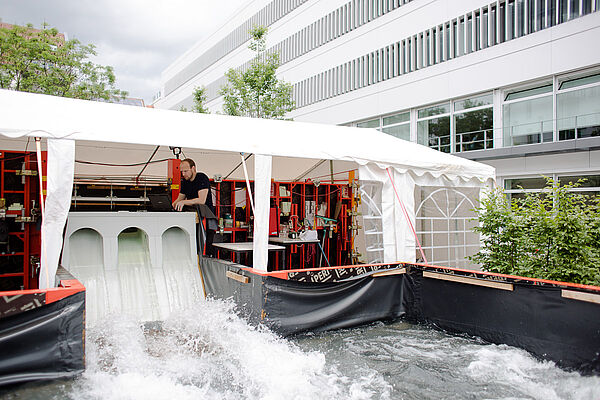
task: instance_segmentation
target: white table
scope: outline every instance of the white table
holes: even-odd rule
[[[318,245],[322,255],[323,255],[329,265],[329,262],[326,256],[319,240],[317,239],[305,240],[298,238],[295,239],[283,237],[269,237],[269,242],[278,243],[287,246],[291,246],[291,253],[295,253],[296,251],[294,246],[306,244],[314,244]],[[284,254],[284,262],[283,264],[285,269],[285,251]],[[290,263],[292,258],[290,254]]]
[[[236,242],[234,243],[213,243],[212,245],[217,248],[229,251],[235,254],[236,262],[240,263],[239,262],[239,255],[243,253],[251,253],[253,250],[253,242]],[[282,260],[283,260],[283,264],[285,267],[285,247],[280,245],[268,244],[268,251],[281,251],[283,255]]]

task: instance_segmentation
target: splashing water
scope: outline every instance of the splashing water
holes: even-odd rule
[[[16,399],[231,399],[480,399],[532,398],[537,399],[600,399],[600,377],[583,377],[577,373],[562,371],[550,362],[540,362],[524,351],[507,346],[490,345],[471,338],[452,336],[423,327],[400,322],[389,324],[378,323],[354,329],[283,339],[264,328],[251,326],[236,315],[232,302],[216,301],[203,301],[186,310],[174,313],[161,323],[140,324],[136,319],[121,315],[110,315],[87,331],[86,356],[87,370],[75,380],[26,385],[0,390],[0,398]]]

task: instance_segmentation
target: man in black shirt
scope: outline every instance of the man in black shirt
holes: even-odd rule
[[[197,209],[199,205],[205,204],[214,214],[214,208],[212,202],[211,188],[209,178],[204,173],[196,171],[196,166],[193,160],[188,158],[183,160],[180,165],[180,169],[182,178],[180,193],[177,199],[172,203],[175,210],[180,211],[186,206],[191,206]],[[206,254],[212,257],[213,253],[212,242],[214,237],[215,231],[207,226],[206,235]]]

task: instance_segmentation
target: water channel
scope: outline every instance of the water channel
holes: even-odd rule
[[[551,362],[539,361],[523,350],[503,345],[490,345],[473,338],[452,336],[426,327],[412,325],[401,321],[387,324],[378,323],[356,328],[284,339],[265,329],[251,326],[235,314],[233,304],[222,301],[201,301],[184,311],[173,312],[164,322],[142,324],[122,313],[109,315],[87,330],[86,356],[87,370],[76,379],[39,384],[29,384],[0,389],[0,399],[263,399],[584,399],[600,399],[600,377],[588,377],[559,369]]]

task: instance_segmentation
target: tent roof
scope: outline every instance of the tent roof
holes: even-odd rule
[[[187,147],[208,150],[250,153],[279,156],[353,161],[363,165],[371,162],[383,167],[391,166],[401,170],[409,170],[418,175],[429,173],[435,176],[444,175],[451,179],[495,179],[494,167],[436,151],[418,144],[398,139],[373,129],[364,129],[288,121],[282,121],[204,114],[136,107],[4,90],[0,90],[0,134],[13,137],[25,135],[95,141]]]

